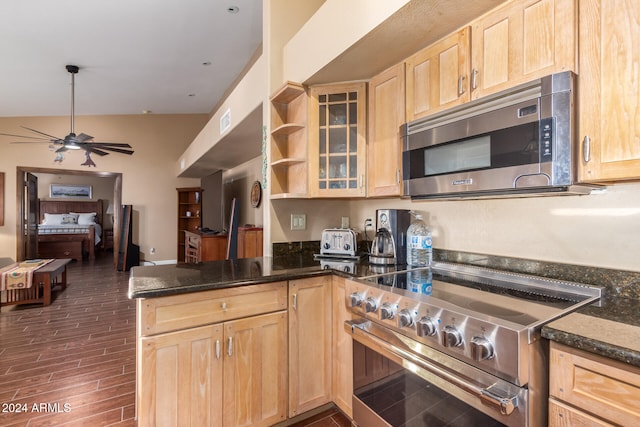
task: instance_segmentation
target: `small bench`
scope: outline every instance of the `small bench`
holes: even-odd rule
[[[40,303],[46,306],[51,304],[51,290],[57,286],[60,286],[62,290],[66,289],[67,283],[67,274],[66,267],[71,261],[70,257],[63,259],[55,259],[51,262],[39,268],[33,272],[33,284],[30,288],[22,289],[5,290],[6,301],[0,301],[0,307],[8,305],[31,304]]]

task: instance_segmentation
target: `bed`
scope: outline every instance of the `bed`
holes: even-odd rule
[[[38,227],[38,256],[42,258],[72,258],[81,261],[85,256],[90,260],[94,260],[96,247],[101,242],[103,226],[103,203],[101,199],[92,201],[39,200],[40,219]]]

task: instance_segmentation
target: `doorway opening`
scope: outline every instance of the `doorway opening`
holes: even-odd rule
[[[16,215],[16,255],[18,262],[27,259],[27,247],[29,243],[25,231],[29,226],[29,221],[33,221],[33,218],[27,218],[28,207],[27,192],[25,189],[27,174],[37,175],[40,174],[45,174],[67,176],[79,176],[110,179],[113,183],[113,194],[111,201],[114,207],[113,212],[113,230],[118,230],[120,222],[120,210],[118,207],[122,205],[122,174],[113,172],[69,170],[60,169],[28,167],[18,166],[16,180]],[[114,249],[119,247],[119,241],[120,237],[117,233],[113,233],[113,244],[114,248],[113,255],[114,266],[117,262],[117,251]],[[35,197],[42,197],[38,195]]]

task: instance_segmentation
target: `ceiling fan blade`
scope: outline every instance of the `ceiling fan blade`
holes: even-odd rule
[[[35,136],[29,136],[10,134],[4,133],[0,133],[0,135],[7,136],[18,137],[22,138],[37,139],[42,140],[42,142],[50,142],[50,139],[48,138],[39,137]],[[30,142],[41,142],[39,141],[27,141]]]
[[[24,126],[20,126],[23,128],[39,134],[52,138],[54,140],[62,140],[62,138],[56,137],[45,133],[31,128]]]
[[[94,147],[99,149],[120,153],[130,155],[131,155],[135,152],[133,150],[129,150],[104,146],[98,145],[93,145],[93,144],[89,147]]]
[[[95,145],[99,145],[103,147],[115,147],[128,148],[132,148],[129,144],[125,143],[117,143],[103,142],[99,142],[95,141],[90,143],[91,144],[95,146]]]
[[[96,154],[100,156],[104,156],[110,154],[102,150],[92,147],[83,147],[83,149],[87,152]]]
[[[85,142],[90,140],[94,138],[95,137],[82,133],[78,134],[80,135],[76,135],[76,140],[80,142]]]

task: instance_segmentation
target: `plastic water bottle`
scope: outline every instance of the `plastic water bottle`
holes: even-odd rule
[[[414,267],[427,267],[431,266],[432,260],[432,236],[431,231],[428,227],[422,220],[422,216],[419,214],[414,214],[415,218],[414,222],[407,228],[407,265]]]
[[[432,272],[430,268],[410,270],[407,273],[408,278],[407,289],[412,292],[429,296],[432,294]]]

